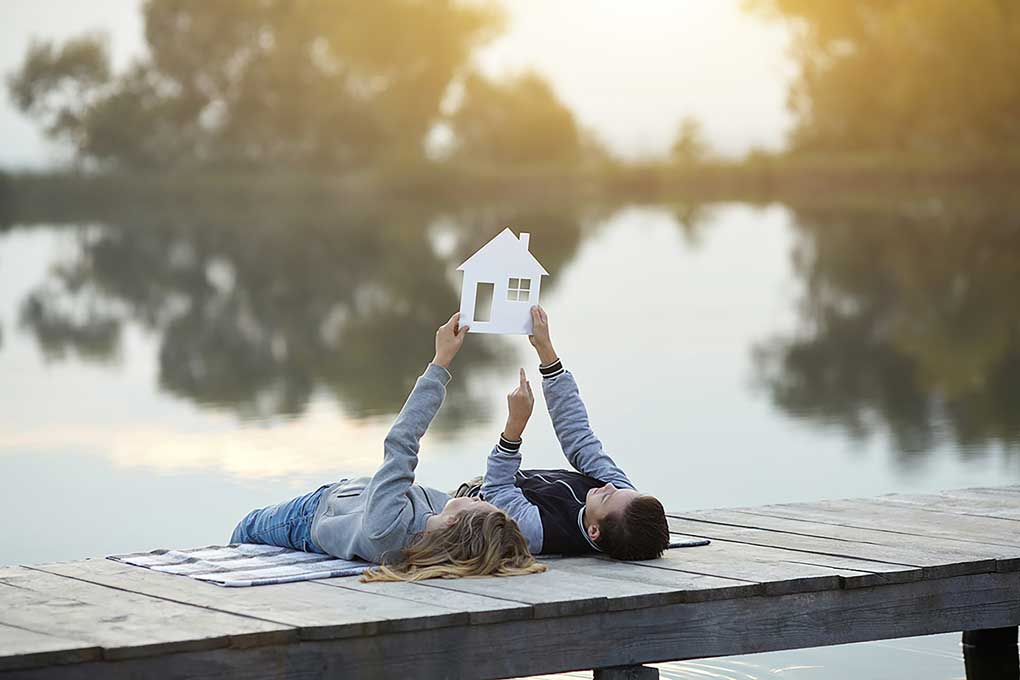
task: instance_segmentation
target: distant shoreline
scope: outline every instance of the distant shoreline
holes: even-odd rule
[[[141,204],[183,200],[218,201],[249,200],[338,202],[343,205],[369,207],[374,201],[467,203],[497,200],[578,201],[602,199],[647,201],[689,197],[700,202],[735,200],[758,202],[787,199],[851,198],[864,194],[893,196],[948,191],[1012,192],[1020,183],[1020,158],[991,159],[984,157],[941,159],[896,156],[792,158],[763,155],[742,161],[711,161],[688,166],[658,161],[622,163],[613,161],[577,166],[548,165],[507,167],[489,165],[429,164],[391,168],[382,167],[347,173],[323,173],[304,170],[199,170],[177,169],[167,172],[88,172],[69,170],[42,172],[0,172],[0,223],[41,217],[40,212],[58,218],[63,209],[77,213],[92,206],[101,215],[104,207],[123,200]]]

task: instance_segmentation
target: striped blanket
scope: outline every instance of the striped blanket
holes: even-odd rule
[[[267,545],[239,544],[223,546],[211,546],[182,550],[157,550],[119,555],[109,555],[107,559],[167,573],[181,575],[227,587],[255,586],[360,574],[373,565],[367,562],[338,559],[328,555],[299,551]]]
[[[274,546],[251,544],[238,544],[178,550],[161,549],[144,552],[106,556],[110,560],[151,569],[155,571],[186,576],[226,587],[238,587],[264,585],[361,574],[373,564],[363,561],[338,559],[327,555],[293,550]],[[710,543],[707,539],[681,539],[670,544],[669,548],[691,547]]]

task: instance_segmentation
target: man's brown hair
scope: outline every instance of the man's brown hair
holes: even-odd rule
[[[599,523],[600,537],[598,543],[599,547],[613,558],[621,560],[646,560],[660,557],[669,544],[669,530],[663,506],[655,497],[646,495],[635,498],[622,513],[615,513],[606,517]]]

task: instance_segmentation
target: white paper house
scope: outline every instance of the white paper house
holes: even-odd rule
[[[458,271],[464,271],[461,295],[460,324],[470,326],[469,332],[508,334],[532,334],[530,307],[538,303],[542,276],[549,274],[529,252],[529,233],[521,233],[519,239],[508,227],[459,266]]]

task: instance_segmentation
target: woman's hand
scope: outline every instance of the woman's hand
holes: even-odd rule
[[[433,363],[448,369],[451,362],[462,346],[470,326],[459,326],[459,320],[460,312],[457,312],[443,325],[437,330],[435,343],[436,351]]]
[[[533,324],[533,332],[529,336],[529,340],[537,352],[541,363],[546,364],[552,363],[557,359],[557,355],[552,345],[550,335],[548,321],[548,316],[543,308],[537,305],[531,307],[531,313]]]
[[[519,440],[532,413],[534,402],[534,396],[529,382],[526,377],[525,370],[520,368],[520,383],[509,393],[507,398],[509,414],[503,436],[510,440]]]

